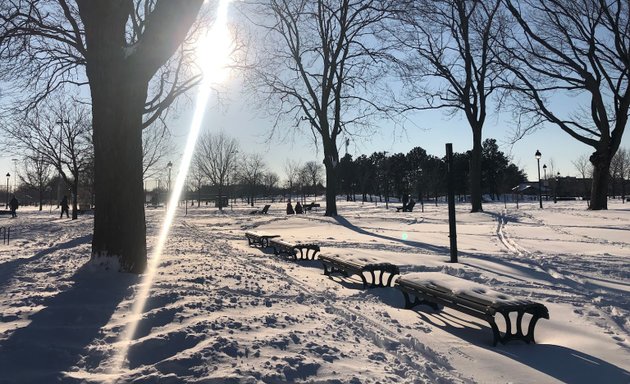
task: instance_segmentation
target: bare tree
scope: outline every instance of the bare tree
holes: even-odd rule
[[[90,85],[93,131],[96,203],[92,256],[118,257],[123,271],[142,272],[146,265],[146,230],[144,212],[142,149],[142,128],[151,123],[151,114],[156,117],[182,92],[191,87],[194,81],[177,81],[182,71],[159,72],[181,45],[196,18],[203,0],[120,0],[114,1],[70,0],[25,0],[2,3],[0,30],[0,79],[14,82],[16,86],[31,90],[27,95],[32,95],[24,105],[29,108],[44,98],[73,85]],[[150,84],[157,74],[156,89],[151,91]]]
[[[337,188],[338,142],[340,135],[352,135],[370,127],[377,115],[381,117],[388,111],[384,106],[390,95],[387,85],[388,62],[383,48],[374,37],[386,22],[396,1],[392,0],[285,0],[252,1],[248,3],[259,5],[253,13],[261,17],[253,22],[264,31],[256,34],[264,40],[258,46],[269,47],[258,57],[253,85],[262,95],[265,110],[277,119],[274,130],[280,126],[279,121],[285,119],[294,122],[296,127],[305,126],[322,146],[326,171],[326,216],[337,215],[336,198]]]
[[[587,206],[590,206],[589,192],[587,179],[592,177],[593,169],[592,165],[590,162],[588,155],[580,155],[577,159],[572,161],[572,163],[578,172],[581,177],[583,181],[583,195],[587,201]]]
[[[500,76],[503,70],[498,64],[495,57],[501,53],[496,48],[496,39],[506,27],[499,0],[484,1],[480,0],[467,1],[463,0],[418,0],[410,3],[409,11],[400,15],[404,24],[403,29],[395,29],[393,35],[397,42],[408,54],[402,65],[404,81],[411,87],[412,96],[416,101],[411,107],[415,109],[444,109],[453,114],[460,112],[464,114],[472,131],[473,143],[471,154],[469,176],[472,212],[482,211],[482,131],[487,117],[490,99],[500,88]]]
[[[224,132],[214,133],[208,130],[203,133],[199,139],[196,155],[196,165],[211,184],[217,187],[218,191],[218,195],[219,209],[222,210],[224,199],[224,191],[226,187],[230,173],[235,168],[238,156],[238,144],[237,140],[228,136]]]
[[[300,163],[291,159],[287,159],[284,165],[284,169],[285,173],[288,190],[289,194],[288,199],[290,200],[294,191],[295,186],[296,187],[299,175],[299,171],[302,167]]]
[[[625,188],[626,176],[628,174],[630,166],[630,153],[623,148],[618,148],[620,149],[616,152],[611,161],[611,173],[613,189],[613,197],[615,194],[615,186],[618,181],[621,188],[621,197],[623,202],[625,202],[626,190]]]
[[[22,120],[7,125],[6,136],[11,143],[10,150],[17,155],[27,153],[54,167],[67,187],[71,191],[72,203],[72,218],[77,219],[78,208],[77,210],[78,192],[81,175],[91,163],[92,153],[92,146],[90,133],[91,123],[89,111],[85,106],[78,104],[68,107],[61,102],[51,103],[40,104],[38,108],[32,111]]]
[[[249,202],[253,207],[258,185],[259,186],[261,184],[266,170],[266,166],[264,162],[263,157],[259,154],[247,154],[242,157],[238,171],[241,182],[247,186],[249,194]]]
[[[524,128],[525,133],[546,122],[554,124],[575,139],[594,148],[590,160],[594,167],[590,209],[595,210],[607,209],[607,193],[610,163],[619,146],[627,123],[630,103],[630,33],[630,2],[618,0],[524,0],[518,1],[504,0],[519,28],[513,28],[511,38],[505,45],[513,54],[503,62],[516,77],[514,88],[522,96],[517,100],[520,113],[531,118]],[[554,97],[570,98],[570,103],[563,102],[560,109],[553,101]]]
[[[202,185],[205,179],[204,174],[199,163],[200,159],[197,151],[193,158],[191,166],[189,171],[189,175],[191,182],[195,187],[197,191],[197,206],[199,207],[201,204],[201,195]]]
[[[309,161],[304,164],[303,171],[307,180],[307,185],[311,186],[312,191],[314,195],[316,194],[317,184],[322,182],[322,166],[314,161]]]
[[[155,177],[160,171],[166,167],[167,155],[173,153],[175,149],[172,141],[170,140],[169,133],[165,125],[154,124],[154,125],[143,130],[142,135],[143,167],[143,181]]]
[[[43,160],[42,156],[35,151],[33,155],[27,156],[24,158],[23,165],[23,171],[19,176],[22,183],[29,187],[38,190],[39,211],[42,211],[44,195],[46,188],[51,180],[53,168],[51,165]]]
[[[276,188],[279,181],[279,177],[275,172],[269,171],[263,175],[263,183],[265,187],[266,192],[267,196],[274,192],[273,191],[275,187]]]

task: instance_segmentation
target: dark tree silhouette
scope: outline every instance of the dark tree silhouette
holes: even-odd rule
[[[607,209],[607,193],[610,176],[610,163],[618,149],[628,120],[630,100],[630,3],[626,1],[582,0],[524,0],[518,1],[504,0],[519,28],[514,28],[511,38],[504,44],[513,54],[503,62],[517,78],[513,87],[522,96],[517,101],[519,112],[532,118],[521,133],[534,129],[545,122],[549,122],[557,126],[572,137],[594,149],[589,161],[593,164],[593,181],[589,208],[593,210]],[[570,98],[570,103],[562,102],[562,109],[553,104],[553,97]]]
[[[349,136],[368,128],[379,118],[387,114],[386,102],[390,93],[387,88],[386,75],[388,64],[385,50],[374,37],[382,28],[397,0],[271,0],[267,1],[251,1],[259,5],[252,14],[260,15],[260,19],[252,20],[263,32],[255,34],[265,39],[257,45],[266,47],[255,67],[255,76],[251,84],[259,92],[263,94],[264,110],[276,118],[276,129],[281,119],[292,120],[296,126],[305,125],[323,149],[326,178],[326,216],[337,216],[336,196],[337,192],[337,177],[339,161],[338,142],[342,133]]]
[[[118,0],[104,1],[82,0],[26,0],[2,3],[0,22],[0,79],[12,81],[32,91],[33,96],[25,106],[27,109],[53,93],[71,85],[87,84],[90,88],[92,111],[96,208],[91,257],[105,256],[118,258],[123,271],[142,272],[146,265],[146,232],[144,214],[142,147],[142,128],[167,108],[176,96],[193,84],[189,82],[167,81],[178,77],[179,71],[169,76],[164,71],[156,83],[157,90],[149,98],[149,83],[173,55],[186,37],[202,5],[202,0]]]
[[[402,61],[403,79],[411,88],[412,96],[416,101],[409,107],[416,109],[445,109],[452,113],[463,112],[472,131],[473,143],[470,159],[469,182],[472,212],[482,211],[482,170],[481,166],[482,146],[482,131],[487,118],[489,98],[500,88],[499,78],[503,68],[499,66],[495,56],[500,54],[495,46],[495,38],[503,33],[505,26],[499,0],[486,1],[476,0],[471,1],[457,0],[417,0],[410,3],[409,11],[401,15],[403,27],[395,29],[392,35],[399,45],[408,53],[406,59]]]

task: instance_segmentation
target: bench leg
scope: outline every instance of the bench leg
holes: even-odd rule
[[[304,257],[305,260],[314,260],[316,259],[316,255],[318,251],[319,250],[312,248],[306,248],[304,251],[305,256]]]
[[[357,274],[361,277],[364,289],[368,287],[369,286],[366,278],[364,274],[364,272],[360,272]],[[372,275],[372,286],[374,286],[374,275],[373,271],[369,271]],[[347,272],[345,273],[346,277],[349,277],[349,275]]]
[[[395,275],[394,273],[390,273],[389,277],[388,278],[386,287],[387,286],[391,286],[391,284]]]
[[[516,327],[516,331],[514,331],[514,327],[510,318],[510,312],[499,312],[504,318],[506,325],[505,333],[502,336],[493,317],[489,317],[488,320],[493,331],[494,338],[493,345],[496,346],[499,341],[504,344],[512,340],[521,340],[527,343],[535,343],[534,334],[534,330],[537,322],[540,318],[538,314],[533,314],[530,320],[527,329],[527,334],[523,334],[523,324],[525,311],[517,311]]]
[[[417,295],[413,295],[414,300],[412,302],[411,300],[411,296],[408,292],[404,291],[400,291],[403,293],[405,300],[405,309],[411,309],[418,305],[426,305],[437,311],[438,309],[439,311],[439,305],[436,303],[428,301],[424,299],[420,299]]]

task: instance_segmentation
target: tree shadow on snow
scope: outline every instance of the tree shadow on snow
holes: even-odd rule
[[[567,347],[549,344],[529,344],[519,341],[511,341],[504,345],[499,343],[496,347],[492,347],[492,331],[486,322],[467,316],[463,317],[457,312],[435,311],[424,306],[414,308],[421,320],[469,342],[474,345],[505,356],[563,382],[581,384],[587,384],[599,382],[616,383],[630,383],[630,372],[601,359]],[[543,318],[537,327],[545,323]]]
[[[91,263],[87,263],[74,274],[70,280],[72,287],[49,298],[44,302],[45,308],[30,317],[28,325],[15,331],[8,339],[0,343],[0,370],[2,378],[0,382],[39,383],[68,382],[69,378],[63,372],[71,371],[78,363],[93,367],[98,366],[101,360],[108,357],[97,352],[84,350],[101,334],[101,328],[107,324],[121,301],[132,293],[130,287],[139,281],[139,276],[125,273],[97,271]]]
[[[10,280],[14,275],[18,268],[24,265],[27,265],[59,250],[74,248],[80,245],[91,242],[92,238],[92,234],[91,234],[73,239],[66,242],[57,244],[49,248],[44,249],[36,253],[30,257],[16,259],[0,264],[0,291],[4,291]]]
[[[360,234],[366,235],[386,240],[398,242],[406,245],[431,251],[439,254],[442,253],[450,254],[450,249],[447,247],[437,246],[430,244],[416,241],[406,240],[399,238],[384,235],[368,231],[353,224],[348,220],[340,215],[338,215],[333,218],[341,225]]]

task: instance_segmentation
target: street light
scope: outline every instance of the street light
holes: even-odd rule
[[[540,159],[542,156],[539,150],[537,150],[535,154],[535,157],[537,161],[538,171],[538,177],[539,197],[539,206],[541,209],[543,208],[542,199],[541,185],[540,168]]]
[[[173,165],[171,161],[170,160],[167,164],[168,172],[168,182],[167,187],[168,193],[170,193],[171,179],[171,173],[172,165]]]
[[[7,172],[6,176],[7,180],[6,187],[6,208],[8,208],[9,204],[9,184],[10,176],[11,176],[9,172]]]
[[[560,176],[560,172],[557,172],[556,179],[554,195],[554,204],[557,203],[557,199],[558,187]]]
[[[63,125],[65,124],[69,127],[69,120],[60,120],[55,123],[60,126],[59,135],[59,169],[58,167],[59,175],[59,179],[57,185],[57,200],[61,200],[61,183],[63,179],[62,172],[62,164],[63,150],[62,146],[63,140]]]
[[[546,196],[545,200],[548,201],[548,182],[546,172],[547,168],[546,164],[543,164],[544,179],[545,181],[546,192],[545,196]]]

